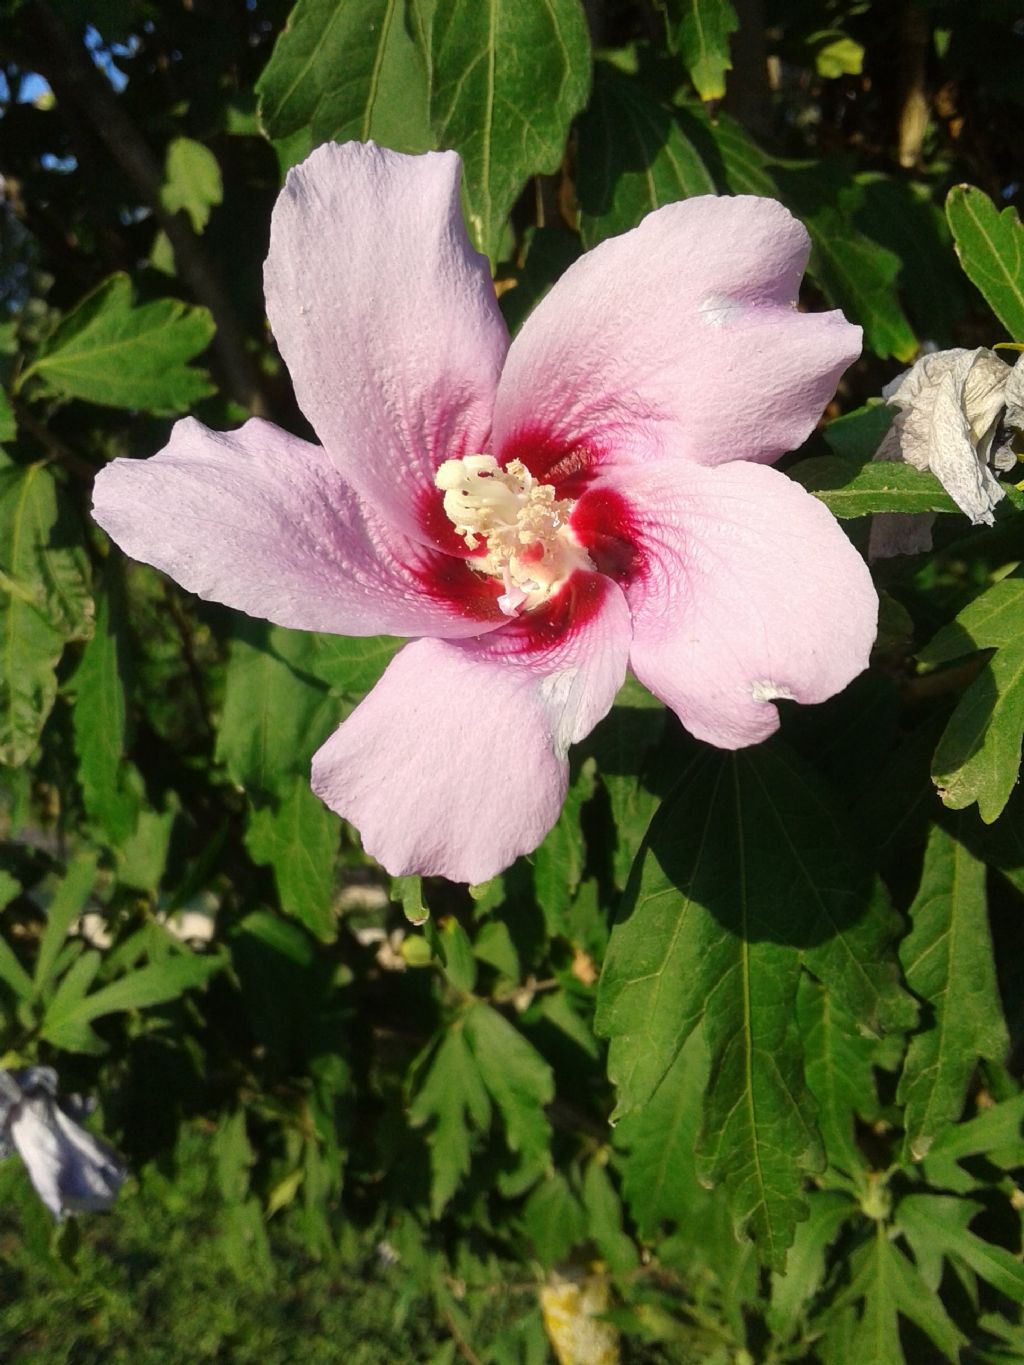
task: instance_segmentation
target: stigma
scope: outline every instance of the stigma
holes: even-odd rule
[[[444,511],[470,550],[483,550],[473,561],[473,567],[502,581],[505,590],[497,600],[500,610],[510,617],[547,602],[577,568],[593,569],[593,563],[572,532],[569,522],[574,502],[557,499],[554,486],[537,482],[522,462],[515,459],[502,468],[491,454],[475,454],[445,461],[438,469],[434,481],[443,494]]]

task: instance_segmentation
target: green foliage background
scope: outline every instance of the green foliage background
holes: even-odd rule
[[[922,348],[1024,343],[1024,234],[1016,214],[1024,75],[1024,10],[1010,0],[297,0],[5,0],[0,17],[0,1047],[3,1065],[55,1064],[64,1089],[88,1093],[134,1173],[111,1215],[53,1229],[14,1160],[0,1166],[0,1353],[10,1361],[291,1360],[541,1362],[552,1358],[537,1292],[556,1270],[605,1276],[622,1360],[870,1364],[1022,1360],[1024,802],[1018,782],[1024,714],[1024,496],[1010,484],[993,528],[971,529],[930,474],[870,460],[889,420],[878,393]],[[779,738],[734,756],[701,747],[635,682],[573,758],[572,786],[561,820],[538,851],[483,888],[388,880],[307,787],[311,753],[374,683],[399,642],[318,637],[269,626],[195,600],[111,547],[86,514],[94,472],[113,456],[153,454],[181,413],[227,429],[254,412],[308,435],[266,328],[259,285],[272,205],[286,169],[324,139],[374,138],[403,152],[454,146],[465,161],[464,212],[513,330],[576,255],[667,201],[714,192],[778,196],[811,231],[807,307],[840,307],[865,329],[866,346],[818,431],[785,465],[865,545],[873,512],[935,512],[935,552],[875,566],[884,612],[872,668],[837,699],[786,714]]]

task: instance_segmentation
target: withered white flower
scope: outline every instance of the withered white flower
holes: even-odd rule
[[[45,1067],[33,1067],[11,1072],[0,1068],[0,1159],[20,1154],[39,1197],[58,1221],[68,1213],[106,1209],[114,1201],[127,1172],[110,1148],[75,1121],[89,1111],[88,1103],[71,1096],[58,1103],[56,1071]]]
[[[1011,469],[1017,459],[1005,436],[1009,427],[1024,427],[1024,364],[1008,365],[993,350],[957,348],[925,355],[882,391],[886,401],[900,409],[874,457],[878,461],[904,462],[918,469],[931,471],[974,525],[994,523],[993,509],[1006,493],[993,472]],[[931,549],[932,514],[883,513],[873,518],[869,550],[871,560]]]

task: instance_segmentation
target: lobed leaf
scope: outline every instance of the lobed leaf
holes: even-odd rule
[[[0,762],[16,766],[24,762],[33,751],[56,696],[55,669],[67,641],[88,638],[93,628],[93,604],[88,588],[87,561],[79,543],[80,532],[70,524],[55,479],[44,465],[17,466],[0,457],[0,694]]]
[[[165,298],[140,305],[133,304],[131,280],[124,274],[115,274],[94,290],[65,317],[23,375],[21,382],[34,375],[52,392],[64,398],[78,398],[102,405],[173,415],[188,410],[214,390],[206,373],[189,365],[211,342],[215,326],[208,310]]]
[[[726,92],[725,75],[732,66],[729,51],[729,36],[740,27],[736,12],[729,0],[668,0],[668,15],[671,46],[678,52],[702,100],[720,100]]]
[[[409,1110],[409,1120],[415,1127],[434,1121],[428,1137],[431,1163],[431,1183],[430,1204],[433,1217],[438,1217],[470,1169],[473,1133],[486,1130],[491,1120],[491,1103],[473,1053],[467,1043],[462,1016],[445,1031],[435,1050]]]
[[[341,824],[339,818],[323,804],[310,788],[308,775],[301,773],[281,781],[277,797],[272,803],[256,808],[251,814],[245,838],[246,847],[255,862],[272,868],[281,908],[301,921],[312,934],[324,941],[332,941],[336,934],[334,909],[335,871]]]
[[[127,707],[125,685],[126,626],[119,578],[109,562],[102,591],[97,594],[95,632],[85,649],[73,680],[75,695],[73,715],[74,741],[83,801],[87,815],[99,825],[115,845],[120,845],[133,831],[139,814],[140,796],[125,758],[127,735]]]
[[[925,1156],[938,1135],[960,1117],[970,1080],[979,1056],[1001,1062],[1009,1049],[1009,1038],[999,1001],[988,916],[984,867],[954,835],[935,825],[930,834],[919,890],[909,912],[913,928],[899,949],[909,986],[929,1005],[928,1024],[911,1039],[897,1094],[904,1106],[905,1156],[918,1161]]]

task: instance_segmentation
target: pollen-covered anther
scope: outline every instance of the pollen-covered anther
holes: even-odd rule
[[[594,568],[568,524],[574,503],[557,499],[554,486],[537,482],[522,461],[514,460],[502,467],[492,455],[476,454],[443,462],[435,476],[436,486],[444,492],[443,506],[456,531],[472,551],[485,543],[487,552],[474,561],[474,568],[502,580],[506,591],[497,599],[501,610],[512,617],[547,600],[576,567]]]

